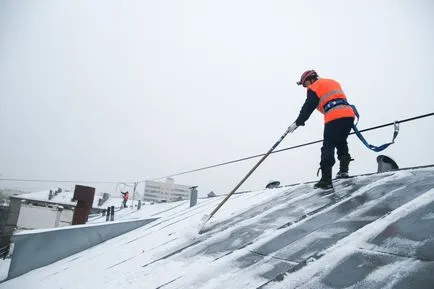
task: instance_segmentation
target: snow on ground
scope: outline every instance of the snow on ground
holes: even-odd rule
[[[312,190],[310,183],[233,195],[208,223],[203,234],[197,232],[202,216],[211,212],[224,197],[198,199],[198,204],[190,209],[188,201],[144,206],[138,211],[127,208],[117,212],[116,220],[120,222],[144,218],[160,218],[142,227],[84,251],[0,284],[0,289],[21,288],[47,289],[96,288],[115,289],[158,288],[168,289],[179,288],[336,288],[339,282],[339,288],[391,288],[412,274],[423,274],[426,264],[419,260],[419,255],[434,238],[434,232],[424,240],[414,240],[409,237],[407,223],[424,224],[433,230],[431,206],[434,202],[434,168],[363,176],[335,183],[336,194],[324,195],[318,190]],[[419,248],[403,256],[402,249],[411,246]],[[105,222],[105,218],[97,217],[90,221],[95,224]],[[397,228],[394,235],[385,235],[393,224]],[[434,284],[434,279],[428,277],[424,284]],[[353,272],[360,272],[358,276],[345,272],[345,268]],[[333,276],[343,276],[349,280],[340,280]],[[423,258],[431,258],[429,254]]]

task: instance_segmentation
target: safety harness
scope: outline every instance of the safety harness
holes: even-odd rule
[[[354,105],[350,105],[345,99],[335,99],[330,101],[324,105],[324,113],[326,113],[336,107],[341,106],[348,105],[352,107],[357,118],[357,122],[353,125],[353,129],[355,133],[357,136],[366,147],[376,152],[378,152],[382,151],[392,144],[393,144],[399,132],[399,123],[395,122],[394,123],[394,131],[392,141],[379,146],[375,146],[368,143],[359,130],[358,131],[357,125],[360,119],[359,114],[355,106]]]

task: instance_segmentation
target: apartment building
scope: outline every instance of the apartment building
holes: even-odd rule
[[[167,178],[165,182],[147,181],[145,183],[145,188],[143,198],[144,201],[165,202],[184,200],[189,199],[191,190],[190,191],[190,186],[185,185],[175,184],[173,178]]]

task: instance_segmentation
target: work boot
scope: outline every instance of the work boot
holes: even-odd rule
[[[349,164],[353,159],[348,155],[346,156],[342,156],[340,159],[340,168],[336,176],[337,179],[348,178],[349,178],[349,173],[348,175],[349,168]]]
[[[314,188],[327,189],[331,189],[333,188],[332,181],[332,167],[322,167],[321,169],[322,175],[321,179],[314,185]]]

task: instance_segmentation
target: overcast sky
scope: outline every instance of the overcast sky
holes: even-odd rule
[[[83,181],[131,182],[155,178],[266,152],[296,118],[305,99],[306,90],[294,84],[305,69],[316,69],[321,77],[334,78],[340,82],[350,102],[356,105],[361,115],[359,125],[361,129],[434,111],[434,95],[431,87],[434,82],[434,2],[429,0],[313,1],[203,1],[110,1],[0,0],[0,178],[71,180],[96,187],[98,191],[114,191],[115,184],[91,184]],[[271,178],[285,184],[316,180],[321,144],[271,155],[240,189],[245,190],[262,188]],[[393,158],[401,167],[434,164],[432,117],[403,124],[397,142],[383,153]],[[227,194],[259,159],[175,177],[177,183],[198,185],[201,195],[213,190],[218,194]],[[377,171],[376,153],[369,151],[354,135],[349,138],[350,152],[355,160],[350,168],[352,174]],[[306,124],[287,137],[278,148],[283,148],[322,138],[323,120],[317,111]],[[36,190],[59,186],[72,188],[75,183],[49,183],[0,181],[0,187]],[[393,128],[388,127],[365,135],[369,142],[378,145],[391,140]]]

